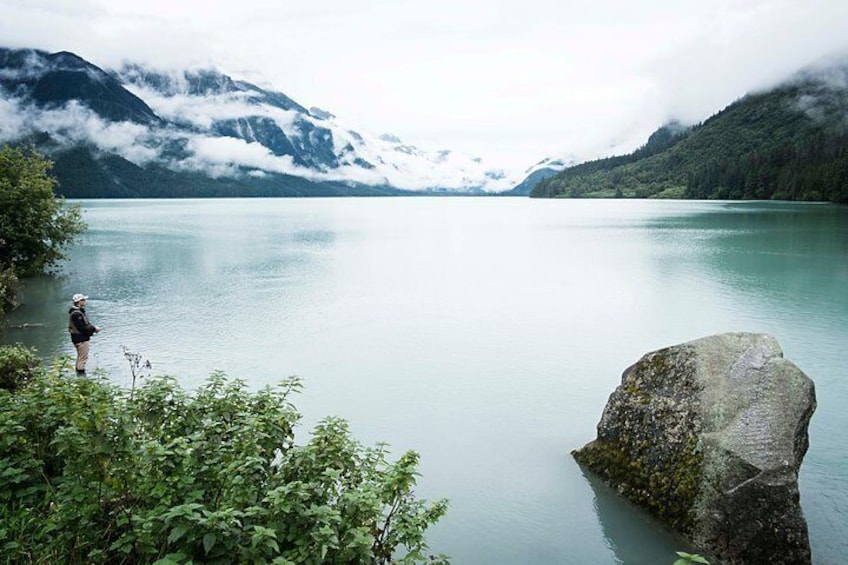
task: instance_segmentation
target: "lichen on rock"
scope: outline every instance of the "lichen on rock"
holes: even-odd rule
[[[810,563],[810,554],[806,523],[801,512],[796,477],[807,448],[807,425],[816,405],[813,382],[784,357],[775,339],[763,334],[735,333],[718,335],[649,353],[623,372],[621,384],[612,393],[602,415],[596,440],[573,452],[575,459],[631,500],[653,513],[724,563]]]

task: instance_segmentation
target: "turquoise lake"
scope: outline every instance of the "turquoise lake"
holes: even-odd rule
[[[746,331],[774,334],[788,358],[815,380],[819,405],[810,425],[810,448],[801,471],[801,501],[808,522],[815,564],[840,564],[848,553],[848,443],[841,434],[848,424],[848,207],[818,204],[484,198],[353,198],[345,199],[281,199],[82,201],[89,228],[57,278],[29,281],[22,306],[10,316],[10,324],[36,327],[6,330],[3,341],[32,344],[48,359],[73,352],[66,329],[70,295],[88,293],[90,317],[105,330],[93,338],[90,368],[106,369],[117,383],[131,382],[122,346],[145,355],[158,373],[173,374],[191,388],[217,368],[259,387],[296,373],[307,386],[296,402],[305,419],[297,435],[303,442],[313,424],[328,414],[344,417],[363,443],[388,442],[396,452],[415,448],[422,456],[420,496],[451,499],[449,514],[428,535],[432,551],[450,554],[455,564],[671,564],[687,544],[580,471],[568,452],[594,438],[596,423],[623,370],[648,351],[721,332]]]

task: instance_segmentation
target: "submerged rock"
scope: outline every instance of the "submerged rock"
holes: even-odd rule
[[[597,428],[598,438],[572,453],[578,462],[594,472],[629,499],[651,511],[719,561],[728,564],[802,564],[811,562],[807,528],[800,506],[797,475],[808,446],[807,426],[816,406],[814,383],[797,367],[785,358],[776,340],[764,334],[730,333],[712,336],[646,354],[622,374],[622,381],[610,397]]]

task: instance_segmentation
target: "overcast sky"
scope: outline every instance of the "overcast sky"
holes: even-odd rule
[[[770,86],[804,65],[827,56],[848,54],[848,0],[585,0],[395,0],[387,1],[313,0],[307,3],[282,0],[0,0],[0,45],[71,51],[102,67],[118,66],[124,59],[162,66],[209,65],[280,90],[306,106],[327,108],[352,127],[379,133],[390,132],[426,150],[449,149],[467,152],[508,170],[524,169],[543,158],[572,153],[582,158],[608,152],[610,147],[631,149],[668,118],[699,122],[749,91]]]

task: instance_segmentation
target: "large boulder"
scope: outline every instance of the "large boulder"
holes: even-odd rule
[[[814,383],[796,366],[785,358],[775,338],[764,334],[730,333],[716,335],[649,353],[623,372],[622,381],[610,397],[597,428],[598,438],[573,453],[576,460],[634,502],[654,513],[722,564],[803,564],[811,562],[807,528],[800,506],[797,475],[808,446],[807,426],[816,406]]]

